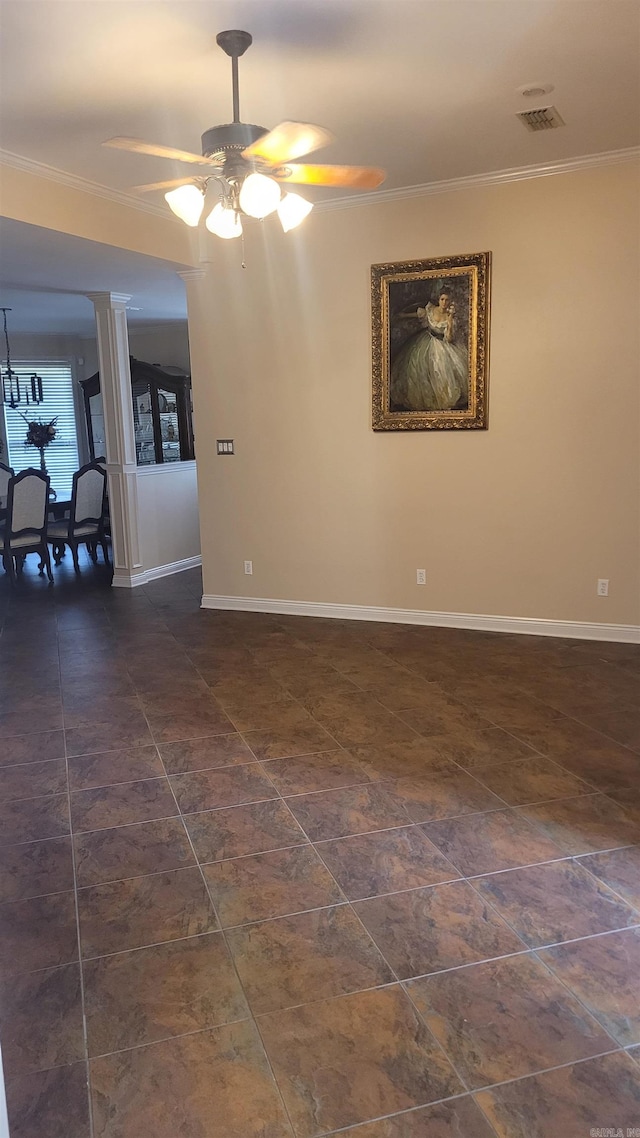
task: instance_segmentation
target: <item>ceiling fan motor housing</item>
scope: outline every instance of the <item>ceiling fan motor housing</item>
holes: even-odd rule
[[[213,158],[226,155],[227,152],[242,151],[268,132],[266,128],[260,126],[238,122],[212,127],[203,134],[201,139],[203,156]]]

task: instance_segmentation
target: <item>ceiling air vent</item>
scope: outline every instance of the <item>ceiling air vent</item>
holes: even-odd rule
[[[522,121],[527,130],[534,132],[545,130],[555,129],[566,124],[554,106],[550,106],[517,113],[516,117]]]

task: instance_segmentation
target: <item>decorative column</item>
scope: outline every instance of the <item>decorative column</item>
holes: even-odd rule
[[[116,587],[131,587],[137,583],[135,578],[142,574],[138,519],[137,468],[131,385],[126,305],[131,298],[122,294],[106,292],[87,294],[95,309],[101,394],[105,419],[106,449],[114,572],[112,585]]]

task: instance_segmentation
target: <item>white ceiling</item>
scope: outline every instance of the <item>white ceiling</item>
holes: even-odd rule
[[[123,134],[199,152],[202,131],[231,117],[230,62],[215,44],[215,33],[231,26],[252,32],[255,42],[240,63],[241,118],[270,128],[285,117],[319,123],[333,130],[337,141],[317,155],[317,160],[383,165],[388,172],[384,190],[637,146],[640,140],[640,7],[636,0],[210,0],[0,0],[0,148],[122,192],[137,183],[179,176],[185,169],[175,163],[101,148],[103,139]],[[567,125],[555,131],[530,134],[515,117],[515,113],[552,100]],[[553,83],[553,94],[541,100],[521,97],[518,86]],[[21,284],[19,263],[12,264],[12,284]]]

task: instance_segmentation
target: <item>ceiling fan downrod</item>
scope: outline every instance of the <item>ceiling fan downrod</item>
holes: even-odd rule
[[[252,43],[252,37],[250,33],[240,30],[228,30],[220,33],[216,36],[216,42],[232,60],[232,83],[233,105],[233,123],[241,122],[239,115],[239,93],[238,60],[246,51]]]

